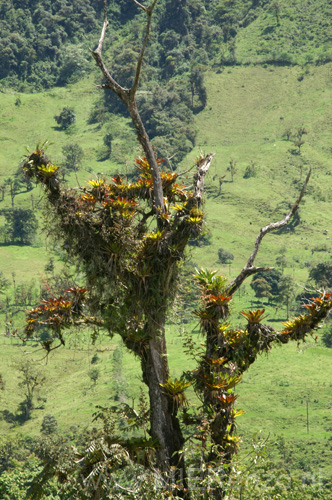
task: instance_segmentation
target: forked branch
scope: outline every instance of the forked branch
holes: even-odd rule
[[[95,60],[97,65],[101,70],[105,79],[107,80],[107,84],[102,86],[108,88],[114,92],[123,100],[125,99],[126,89],[120,86],[118,82],[115,81],[111,74],[108,70],[102,58],[102,51],[105,37],[107,28],[109,24],[107,18],[107,0],[104,0],[104,16],[102,30],[97,49],[95,50],[90,50]]]
[[[204,184],[205,175],[207,174],[215,153],[211,153],[206,156],[201,158],[197,162],[198,170],[194,177],[194,186],[195,198],[197,201],[198,207],[201,203],[203,194]]]
[[[150,29],[153,10],[156,4],[156,0],[154,0],[152,4],[147,8],[140,4],[137,0],[133,0],[135,4],[142,8],[147,14],[148,19],[146,29],[145,35],[142,47],[136,68],[136,72],[134,82],[130,90],[131,97],[135,95],[137,90],[140,76],[141,69],[146,48],[150,35]]]
[[[102,49],[108,24],[106,8],[107,0],[104,0],[104,20],[100,38],[97,49],[91,52],[97,64],[101,70],[107,82],[101,88],[113,90],[125,104],[131,117],[132,121],[137,133],[137,137],[143,148],[146,157],[150,165],[153,182],[154,192],[154,199],[156,210],[156,214],[159,215],[164,211],[164,203],[161,177],[158,165],[153,148],[140,116],[135,99],[135,95],[138,87],[141,70],[146,47],[149,39],[152,14],[157,0],[153,0],[152,4],[148,7],[144,6],[136,0],[133,0],[135,4],[141,8],[146,12],[148,20],[145,32],[145,36],[140,54],[137,62],[135,78],[132,87],[129,89],[123,87],[114,79],[104,63],[102,56]]]
[[[281,220],[277,222],[269,224],[261,229],[259,234],[256,240],[254,249],[245,266],[242,270],[240,274],[230,283],[226,290],[229,295],[231,295],[240,287],[243,282],[247,277],[260,271],[269,270],[269,268],[263,267],[254,267],[253,265],[259,249],[261,243],[264,236],[270,232],[277,230],[283,227],[288,224],[288,223],[295,214],[304,195],[311,175],[311,169],[310,169],[300,194],[298,198],[286,216]]]

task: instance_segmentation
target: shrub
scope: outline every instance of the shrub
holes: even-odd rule
[[[64,107],[60,114],[61,115],[55,115],[54,118],[57,123],[60,127],[62,129],[67,130],[76,120],[76,115],[73,108],[68,107]]]
[[[219,248],[218,252],[218,256],[219,262],[220,262],[224,264],[230,263],[234,258],[234,255],[230,252],[221,248]]]
[[[91,364],[96,364],[100,359],[97,353],[95,353],[92,358],[91,360]]]
[[[92,368],[88,373],[89,378],[90,378],[94,385],[96,385],[98,378],[99,378],[100,372],[98,368]]]
[[[332,348],[332,325],[323,333],[322,337],[322,341],[324,345],[328,348]]]
[[[57,422],[54,416],[49,414],[43,418],[41,429],[41,433],[49,435],[50,434],[57,432]]]

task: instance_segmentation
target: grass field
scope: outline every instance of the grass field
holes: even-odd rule
[[[206,186],[207,229],[211,232],[211,244],[191,249],[189,258],[198,266],[211,267],[222,272],[230,279],[240,271],[250,254],[260,227],[283,216],[296,198],[308,169],[312,167],[312,177],[306,198],[300,209],[301,223],[293,233],[267,235],[258,256],[256,264],[274,266],[277,254],[285,248],[287,263],[285,273],[294,277],[299,287],[307,281],[309,265],[331,258],[331,241],[324,231],[332,231],[331,194],[331,120],[332,63],[320,66],[300,67],[232,67],[219,74],[207,73],[208,105],[197,117],[198,135],[196,149],[178,166],[181,171],[190,166],[199,150],[217,152]],[[247,447],[253,433],[262,430],[265,437],[270,433],[271,448],[277,457],[275,443],[283,435],[292,456],[294,467],[303,468],[301,460],[331,472],[332,400],[331,386],[332,376],[331,360],[332,352],[319,344],[309,343],[298,348],[294,345],[275,349],[268,357],[261,357],[250,369],[240,385],[238,406],[247,412],[239,421],[239,429]],[[72,141],[82,145],[85,155],[79,178],[81,183],[100,172],[113,175],[118,169],[116,159],[123,154],[127,130],[131,134],[128,147],[119,169],[123,172],[132,167],[132,159],[137,152],[134,135],[130,130],[127,119],[113,125],[123,132],[109,161],[98,161],[101,155],[103,130],[88,124],[88,116],[98,94],[92,77],[77,84],[40,94],[21,95],[21,106],[15,106],[16,95],[10,92],[0,94],[1,141],[0,164],[0,184],[16,170],[26,144],[33,148],[37,142],[47,139],[54,143],[49,152],[56,162],[62,163],[62,145]],[[51,413],[56,417],[60,428],[92,426],[91,417],[96,404],[106,405],[113,401],[114,389],[112,378],[113,353],[119,341],[102,338],[94,348],[88,337],[73,333],[65,349],[57,350],[47,364],[41,362],[48,380],[42,392],[47,399],[43,409],[32,412],[32,419],[23,425],[14,427],[4,420],[0,420],[0,435],[8,437],[37,435],[44,415]],[[15,271],[17,284],[34,278],[38,282],[51,253],[44,245],[44,237],[41,233],[35,246],[29,247],[10,246],[0,247],[0,269],[9,280]],[[1,336],[0,347],[0,367],[6,386],[0,395],[2,408],[14,413],[23,397],[18,390],[18,379],[13,363],[24,355],[40,361],[42,354]],[[169,325],[169,358],[172,374],[179,376],[183,366],[190,366],[183,356],[178,326]],[[138,361],[123,351],[122,367],[127,383],[128,400],[137,399],[140,382],[140,371]],[[71,135],[56,129],[53,117],[65,106],[72,106],[78,115]],[[233,311],[236,324],[240,322],[240,309],[253,307],[254,297],[248,283],[239,297],[235,297]],[[293,143],[284,138],[287,128],[295,129],[303,125],[308,131],[300,154],[295,154]],[[19,194],[15,199],[15,206],[30,206],[32,193],[36,201],[42,197],[38,187],[31,192]],[[88,376],[92,356],[96,351],[99,357],[100,376],[94,387]],[[217,251],[221,247],[233,253],[235,257],[231,265],[219,265]],[[285,310],[268,307],[269,318],[275,321],[285,320]],[[244,180],[243,175],[251,160],[255,163],[258,176]],[[235,159],[237,171],[232,182],[227,168],[231,157]],[[0,202],[0,209],[11,206],[7,193],[4,201]],[[6,319],[3,310],[0,315],[0,327],[3,332]],[[308,397],[309,431],[307,435],[306,404]],[[199,342],[194,323],[188,328]],[[324,252],[311,253],[315,247],[327,248]],[[219,177],[226,175],[219,194]]]

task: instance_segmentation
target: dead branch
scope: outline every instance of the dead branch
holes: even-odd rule
[[[270,232],[274,231],[283,227],[288,224],[288,223],[295,214],[304,195],[311,175],[311,169],[310,169],[302,189],[298,198],[292,207],[287,215],[280,221],[273,223],[271,223],[261,229],[259,234],[256,240],[254,249],[245,266],[237,277],[230,283],[226,289],[226,291],[230,296],[238,289],[246,278],[251,275],[259,271],[266,271],[270,269],[269,267],[262,268],[253,266],[255,258],[256,258],[260,245],[264,236]]]
[[[102,86],[111,90],[114,92],[123,100],[127,90],[122,87],[114,80],[112,76],[109,72],[102,58],[102,53],[103,45],[108,25],[107,14],[107,0],[104,0],[104,17],[102,29],[97,49],[93,51],[90,49],[91,53],[95,60],[97,65],[101,70],[107,82],[107,85]]]
[[[198,171],[194,176],[194,186],[195,198],[199,207],[200,203],[201,204],[203,193],[205,175],[207,174],[215,153],[211,153],[204,157],[199,159],[197,163],[198,167]]]
[[[141,7],[147,14],[148,19],[146,29],[145,35],[142,47],[136,68],[136,73],[135,77],[134,82],[130,90],[131,95],[134,96],[136,93],[138,86],[140,74],[146,47],[149,40],[150,34],[150,30],[152,15],[157,0],[154,0],[152,4],[147,8],[140,4],[137,0],[133,0],[135,4]]]
[[[137,0],[133,0],[136,5],[143,9],[146,13],[148,18],[142,48],[137,62],[135,78],[132,87],[129,89],[123,87],[114,79],[104,63],[102,56],[102,50],[108,24],[107,17],[107,0],[104,0],[104,19],[100,38],[97,49],[91,52],[107,83],[101,87],[112,91],[124,102],[131,117],[132,121],[137,133],[137,137],[143,148],[146,157],[150,165],[154,190],[154,199],[157,215],[164,211],[164,200],[160,172],[154,152],[149,138],[140,116],[135,99],[135,95],[138,87],[140,74],[145,51],[149,38],[152,14],[157,0],[153,0],[152,4],[148,7],[143,6]]]

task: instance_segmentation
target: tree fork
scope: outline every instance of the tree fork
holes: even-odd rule
[[[119,83],[115,81],[105,64],[102,57],[102,49],[108,24],[107,15],[107,0],[104,0],[104,20],[99,43],[97,49],[91,52],[98,66],[101,70],[105,78],[107,83],[100,87],[112,90],[125,104],[132,119],[133,124],[137,133],[137,137],[143,148],[145,154],[150,166],[153,180],[154,192],[154,199],[157,212],[164,212],[164,203],[162,185],[159,167],[149,138],[146,132],[137,107],[135,96],[138,87],[141,69],[147,43],[149,39],[152,14],[157,0],[154,0],[150,7],[145,7],[135,0],[133,2],[145,11],[148,19],[147,22],[145,36],[140,55],[137,64],[134,82],[130,89],[123,88]]]

